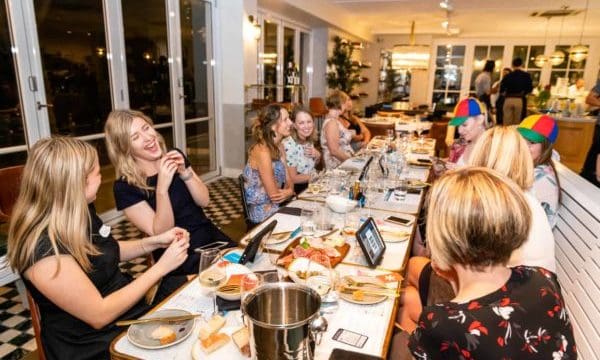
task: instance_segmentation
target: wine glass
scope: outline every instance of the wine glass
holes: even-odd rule
[[[330,259],[327,255],[318,253],[320,254],[313,254],[310,258],[307,275],[306,285],[314,289],[321,297],[321,312],[330,314],[336,311],[339,306],[339,298],[336,289],[337,274],[332,268]]]
[[[419,144],[421,148],[424,146],[424,138],[422,135],[422,134],[425,129],[425,124],[424,124],[420,121],[416,123],[416,130],[418,135],[419,143]]]
[[[223,267],[218,266],[221,254],[220,249],[214,248],[200,250],[199,283],[206,289],[207,289],[211,297],[213,306],[213,311],[211,315],[217,314],[216,295],[216,289],[225,283],[227,278],[227,275]]]
[[[312,171],[309,175],[308,191],[313,194],[318,194],[321,190],[321,186],[318,172],[314,171]]]
[[[267,245],[264,241],[260,244],[262,244],[262,252],[263,254],[267,254],[269,262],[272,266],[277,272],[277,273],[279,280],[283,279],[282,269],[278,266],[277,262],[281,254],[273,249],[268,247],[268,243]]]
[[[262,283],[262,279],[261,274],[252,273],[248,273],[243,275],[240,281],[240,299],[243,303],[244,298],[249,294]]]

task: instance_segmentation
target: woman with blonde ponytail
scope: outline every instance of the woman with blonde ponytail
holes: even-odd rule
[[[283,139],[290,135],[292,123],[289,118],[287,110],[278,104],[272,104],[265,107],[265,108],[253,126],[252,132],[255,143],[249,150],[248,161],[243,172],[245,181],[244,188],[250,220],[255,223],[261,222],[277,210],[280,204],[294,194],[292,181],[286,166],[286,157],[285,152],[280,150],[280,145]]]
[[[115,241],[110,234],[110,227],[104,225],[96,213],[93,202],[101,182],[101,176],[97,153],[91,145],[73,138],[58,137],[39,140],[32,148],[24,169],[19,196],[12,215],[8,238],[8,257],[10,266],[21,274],[27,288],[38,305],[41,313],[41,335],[45,354],[47,359],[96,359],[109,357],[109,344],[122,330],[114,325],[117,320],[137,318],[151,308],[142,299],[147,290],[186,259],[190,236],[184,229],[174,228],[158,235],[139,240]],[[157,248],[166,248],[164,256],[153,266],[135,280],[120,271],[118,263],[142,256]],[[186,280],[181,277],[171,277],[163,281],[155,301],[162,299]]]

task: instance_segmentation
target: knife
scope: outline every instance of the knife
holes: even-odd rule
[[[196,317],[202,316],[202,314],[186,314],[188,315],[183,315],[167,317],[160,317],[148,318],[132,320],[117,321],[116,324],[118,326],[128,326],[134,324],[146,323],[155,322],[175,322],[188,320],[193,319]]]

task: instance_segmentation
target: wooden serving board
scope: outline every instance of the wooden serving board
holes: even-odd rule
[[[334,247],[340,254],[340,256],[334,257],[330,257],[330,263],[333,268],[338,264],[345,258],[348,253],[350,249],[350,244],[346,243],[342,246],[338,246]],[[278,261],[283,258],[292,253],[293,249],[299,246],[302,235],[296,238],[283,250],[278,259]]]

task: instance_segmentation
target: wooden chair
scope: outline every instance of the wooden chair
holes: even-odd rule
[[[321,131],[322,121],[324,117],[328,112],[328,110],[323,99],[319,97],[314,97],[309,99],[309,109],[317,125],[317,131]]]
[[[0,188],[0,223],[5,223],[9,222],[13,207],[17,199],[20,190],[21,176],[23,171],[24,165],[14,166],[0,169],[0,184],[3,184]]]
[[[245,179],[243,174],[238,175],[238,182],[240,191],[243,210],[247,231],[251,230],[256,224],[251,221],[249,217],[249,213],[247,204],[247,200],[245,194],[244,183],[245,185]]]
[[[37,304],[29,292],[27,290],[27,300],[29,304],[32,325],[34,332],[37,347],[38,359],[41,360],[46,360],[44,349],[42,344],[41,335],[41,318],[38,305]]]
[[[447,147],[445,139],[446,139],[446,135],[448,127],[448,122],[440,121],[434,121],[429,131],[429,137],[436,139],[435,152],[436,156],[443,157],[447,157],[448,155]]]

